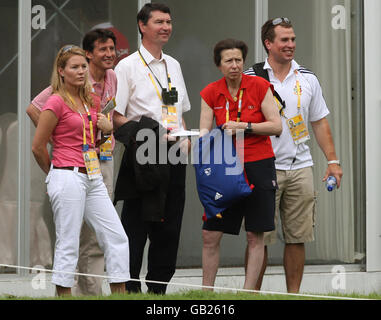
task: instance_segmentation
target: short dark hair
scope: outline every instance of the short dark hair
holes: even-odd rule
[[[139,26],[139,21],[141,21],[145,26],[151,17],[151,13],[154,11],[159,11],[164,13],[171,14],[170,9],[167,5],[159,3],[146,3],[138,13],[137,16],[137,20],[139,32],[142,38],[143,36]]]
[[[271,19],[265,22],[266,23],[262,26],[261,33],[261,38],[263,46],[267,53],[269,53],[267,47],[266,49],[265,41],[268,40],[271,42],[273,42],[275,38],[275,30],[274,32],[275,27],[280,26],[286,28],[293,28],[292,24],[290,20],[285,21],[285,18],[278,18],[283,20],[282,21],[282,22],[278,24],[274,25],[273,22],[276,19]]]
[[[248,47],[245,42],[241,41],[242,40],[230,39],[220,40],[215,46],[214,49],[214,61],[217,67],[219,67],[221,63],[221,53],[223,50],[232,49],[237,49],[241,50],[243,59],[245,62],[248,51]]]
[[[94,29],[85,34],[84,38],[82,42],[82,47],[85,51],[92,52],[93,52],[95,45],[94,45],[97,40],[98,40],[102,43],[106,42],[108,39],[112,39],[114,43],[114,44],[116,48],[116,37],[112,31],[107,29]]]

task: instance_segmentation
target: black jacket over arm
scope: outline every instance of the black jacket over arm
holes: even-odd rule
[[[116,131],[114,135],[117,140],[124,144],[125,150],[122,160],[115,189],[114,205],[120,200],[133,201],[141,201],[143,218],[146,221],[163,221],[165,214],[165,208],[166,198],[170,176],[170,166],[167,162],[162,164],[159,163],[159,145],[163,134],[167,132],[158,122],[143,115],[140,121],[130,121],[123,125]],[[137,141],[136,139],[138,132],[143,129],[149,129],[153,131],[155,135],[155,142],[149,143],[147,138],[142,141]],[[149,151],[153,155],[148,163],[140,164],[137,160],[137,151],[142,152],[143,148],[145,150],[144,155],[147,156]],[[167,159],[167,152],[165,152],[165,159]]]

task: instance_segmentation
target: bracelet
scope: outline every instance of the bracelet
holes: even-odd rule
[[[330,163],[331,164],[335,164],[340,165],[340,160],[331,160],[327,162],[329,166]]]

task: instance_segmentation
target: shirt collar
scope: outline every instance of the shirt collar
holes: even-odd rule
[[[218,89],[218,93],[223,95],[226,97],[231,97],[231,96],[228,89],[225,77],[224,76],[221,80],[220,78]],[[238,92],[242,89],[246,89],[247,87],[247,83],[248,79],[250,76],[243,74],[242,73],[242,78],[240,87],[238,91]]]
[[[89,80],[92,86],[92,92],[100,96],[102,100],[105,96],[106,97],[108,98],[111,92],[110,90],[112,87],[112,81],[110,75],[110,71],[108,68],[105,73],[103,89],[102,89],[100,82],[96,82],[92,77],[89,71]]]
[[[139,49],[141,54],[148,65],[154,61],[160,62],[164,60],[164,54],[165,53],[161,52],[161,59],[157,59],[153,57],[151,53],[142,45],[144,44],[142,44]]]
[[[291,65],[291,67],[288,76],[286,78],[295,72],[295,70],[298,70],[300,66],[299,65],[295,60],[292,60]],[[264,66],[264,70],[271,70],[272,74],[273,72],[273,70],[271,66],[268,61],[268,58],[266,58]]]
[[[88,72],[89,78],[90,83],[94,86],[95,85],[100,82],[96,82],[93,78],[90,72]],[[108,83],[109,79],[108,71],[110,70],[107,70],[105,71],[104,84]]]

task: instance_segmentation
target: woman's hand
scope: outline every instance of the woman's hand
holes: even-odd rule
[[[230,134],[234,136],[237,132],[237,130],[245,130],[246,126],[245,127],[245,123],[232,121],[228,121],[230,122],[225,123],[222,127],[223,130],[227,130],[228,134]]]
[[[188,155],[191,149],[192,144],[191,143],[190,139],[189,139],[186,137],[185,139],[184,137],[180,143],[180,149],[183,154]]]
[[[109,134],[111,133],[113,129],[113,125],[111,121],[109,121],[105,115],[101,113],[98,113],[97,116],[98,117],[97,122],[97,127],[105,134]]]

